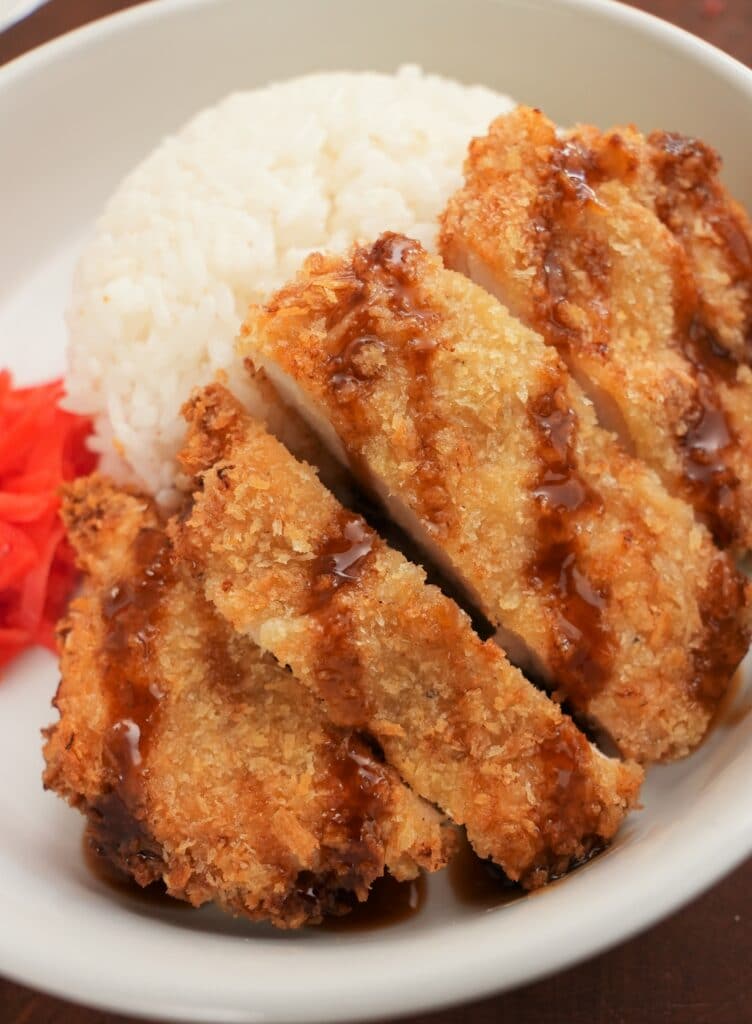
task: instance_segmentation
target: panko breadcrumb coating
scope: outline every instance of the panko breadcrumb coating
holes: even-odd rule
[[[493,122],[487,135],[472,141],[465,167],[465,185],[451,198],[444,215],[439,247],[448,266],[464,272],[499,298],[513,313],[558,349],[597,407],[601,421],[659,473],[668,490],[688,500],[721,545],[742,549],[752,546],[752,380],[746,353],[752,316],[752,254],[748,220],[717,182],[718,159],[702,144],[667,133],[654,133],[648,141],[631,129],[604,134],[587,125],[562,135],[540,111],[522,107]]]
[[[233,626],[270,652],[323,700],[330,719],[342,728],[359,728],[372,735],[407,783],[465,827],[476,853],[494,860],[513,879],[533,888],[611,838],[637,795],[642,771],[601,755],[546,696],[532,687],[492,642],[482,643],[465,614],[436,588],[425,584],[425,573],[388,547],[359,517],[341,507],[308,465],[298,462],[220,386],[196,392],[184,410],[191,426],[183,457],[184,468],[198,477],[193,509],[175,529],[177,548],[202,574],[206,595]]]
[[[436,810],[413,794],[355,733],[330,726],[310,694],[269,656],[238,634],[213,609],[194,580],[192,568],[177,559],[152,502],[96,476],[74,482],[65,493],[63,515],[85,577],[85,587],[60,629],[62,679],[55,703],[61,719],[47,731],[44,782],[88,817],[88,835],[96,850],[143,885],[162,878],[170,894],[196,906],[213,900],[230,912],[286,928],[319,922],[326,913],[343,914],[387,868],[399,880],[442,867],[455,838]]]
[[[752,224],[746,211],[731,195],[720,180],[721,160],[717,152],[700,140],[673,132],[654,131],[646,137],[632,126],[621,126],[603,134],[591,126],[576,126],[569,136],[591,149],[603,176],[622,182],[634,197],[653,210],[682,246],[687,256],[697,286],[699,320],[694,329],[704,328],[718,357],[731,363],[728,369],[752,362]]]
[[[575,707],[609,732],[625,755],[646,761],[683,756],[699,743],[749,641],[750,618],[744,581],[683,502],[670,497],[653,472],[631,457],[595,421],[592,409],[552,348],[508,314],[494,298],[402,236],[386,235],[371,247],[358,248],[348,260],[314,256],[296,280],[263,307],[253,307],[244,328],[241,347],[303,412],[331,446],[382,498],[390,510],[459,581],[485,615],[505,631],[502,639],[515,659],[525,660]]]

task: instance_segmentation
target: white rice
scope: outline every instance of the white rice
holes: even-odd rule
[[[434,249],[437,216],[459,181],[469,138],[485,131],[490,120],[514,106],[510,99],[482,87],[468,87],[405,66],[395,75],[360,73],[318,74],[231,96],[197,116],[176,135],[165,140],[122,184],[106,207],[78,263],[67,319],[69,334],[69,406],[95,416],[97,449],[103,454],[103,470],[136,481],[169,504],[175,496],[175,457],[184,429],[178,410],[192,388],[225,369],[234,390],[252,406],[255,398],[234,355],[234,340],[249,303],[262,300],[294,274],[307,254],[318,249],[341,251],[357,240],[370,240],[386,229],[402,231]]]

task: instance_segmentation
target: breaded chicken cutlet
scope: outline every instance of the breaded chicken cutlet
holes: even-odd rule
[[[721,377],[733,380],[741,366],[752,364],[752,224],[745,210],[731,195],[720,180],[721,160],[716,152],[700,140],[672,132],[654,131],[646,137],[631,126],[619,127],[603,134],[591,126],[578,126],[567,135],[593,151],[601,176],[622,182],[639,201],[652,208],[682,246],[688,258],[698,291],[698,307],[692,327],[695,334],[704,336],[706,354],[719,360],[715,365]]]
[[[436,810],[413,794],[355,733],[330,726],[316,702],[294,678],[248,640],[237,635],[206,600],[189,566],[177,559],[153,504],[138,494],[121,490],[97,476],[77,480],[65,493],[63,515],[86,581],[60,629],[62,679],[55,701],[61,720],[47,730],[44,783],[86,814],[89,838],[96,850],[143,885],[162,879],[171,895],[197,905],[213,900],[230,912],[286,928],[319,922],[325,914],[340,914],[367,897],[370,884],[387,869],[399,880],[414,878],[422,867],[432,870],[445,864],[455,837]]]
[[[462,271],[498,297],[512,312],[555,346],[596,406],[602,424],[618,433],[623,443],[656,470],[669,490],[689,501],[719,544],[745,550],[752,542],[752,374],[735,363],[744,344],[738,330],[747,331],[750,254],[746,223],[719,187],[711,167],[699,172],[691,152],[685,160],[676,137],[655,135],[649,145],[639,137],[602,136],[593,127],[562,134],[540,111],[521,107],[495,121],[486,136],[472,141],[465,167],[465,184],[449,202],[442,221],[439,246],[447,266]],[[691,193],[713,197],[691,207]]]
[[[328,444],[382,499],[389,510],[502,632],[500,640],[515,660],[530,667],[577,710],[607,730],[626,756],[646,761],[684,756],[700,741],[748,643],[750,619],[745,582],[683,502],[669,496],[654,473],[629,455],[595,421],[593,410],[553,349],[515,319],[491,296],[402,236],[386,235],[371,247],[356,249],[349,260],[313,256],[295,282],[277,294],[266,307],[250,310],[240,347],[273,380],[281,394],[302,411]]]
[[[193,509],[174,529],[178,550],[202,572],[206,595],[231,624],[270,652],[323,701],[330,719],[342,728],[358,728],[373,736],[408,785],[465,827],[476,854],[493,859],[512,879],[536,887],[613,837],[628,808],[635,802],[641,778],[639,767],[606,758],[592,746],[552,701],[531,686],[492,642],[482,643],[465,614],[436,588],[425,584],[425,573],[390,549],[359,517],[345,510],[319,481],[314,470],[300,462],[245,413],[228,392],[215,385],[195,394],[184,410],[191,427],[181,461],[198,478]]]

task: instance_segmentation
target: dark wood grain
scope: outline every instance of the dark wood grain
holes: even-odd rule
[[[646,933],[582,965],[512,993],[453,1010],[411,1018],[412,1024],[457,1024],[461,1021],[492,1024],[745,1024],[752,1019],[752,859],[699,900]],[[666,18],[714,43],[745,63],[752,64],[752,0],[638,0],[633,5]],[[53,0],[23,22],[0,35],[0,65],[69,29],[133,4],[140,0]],[[80,1008],[0,980],[0,1024],[125,1024],[125,1018]],[[71,941],[75,941],[75,925],[72,921]]]

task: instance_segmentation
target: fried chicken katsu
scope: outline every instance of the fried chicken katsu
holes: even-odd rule
[[[192,512],[175,527],[177,549],[201,572],[206,595],[232,626],[270,652],[323,702],[330,720],[340,727],[362,730],[373,737],[409,786],[465,827],[476,853],[493,859],[512,879],[534,888],[610,839],[636,798],[642,773],[637,766],[608,759],[589,743],[553,701],[530,685],[493,642],[482,643],[464,613],[436,587],[425,585],[425,573],[389,547],[357,515],[344,509],[319,481],[313,468],[297,461],[219,385],[196,392],[184,411],[191,426],[182,457],[184,468],[197,478]]]
[[[707,353],[721,361],[715,364],[722,378],[733,379],[740,367],[752,363],[752,224],[744,208],[732,198],[720,180],[721,159],[713,149],[699,140],[671,132],[655,131],[646,137],[630,125],[602,133],[590,126],[578,126],[568,135],[592,150],[604,177],[622,182],[637,199],[653,210],[685,250],[698,291],[698,307],[693,330],[704,335]]]
[[[439,244],[446,264],[471,276],[556,347],[597,408],[602,424],[616,432],[627,447],[657,470],[668,489],[688,500],[719,543],[741,549],[752,546],[752,378],[746,366],[736,366],[748,328],[748,298],[751,263],[747,222],[718,185],[707,151],[695,150],[674,136],[655,134],[648,143],[635,134],[602,136],[592,127],[561,134],[541,112],[522,107],[492,123],[487,136],[472,141],[465,167],[465,185],[450,201],[444,214]]]
[[[553,691],[611,735],[624,755],[644,762],[686,755],[702,740],[716,707],[749,643],[750,619],[745,583],[685,503],[670,496],[652,471],[633,458],[595,421],[594,412],[554,349],[512,317],[490,294],[428,255],[415,241],[389,234],[345,259],[314,255],[294,283],[248,314],[240,349],[268,374],[282,395],[301,410],[331,448],[381,497],[389,510],[495,625],[510,656],[544,679]],[[200,543],[212,543],[206,529]]]
[[[398,880],[414,878],[421,867],[432,871],[446,863],[455,836],[435,809],[412,793],[355,732],[329,725],[316,701],[291,675],[218,615],[195,582],[193,568],[177,558],[151,500],[95,477],[80,479],[65,494],[63,515],[85,577],[84,588],[59,629],[62,679],[55,701],[61,720],[46,731],[44,783],[86,814],[89,838],[96,850],[143,885],[163,879],[169,893],[196,906],[212,900],[231,912],[287,928],[320,921],[324,915],[344,913],[387,868]]]

